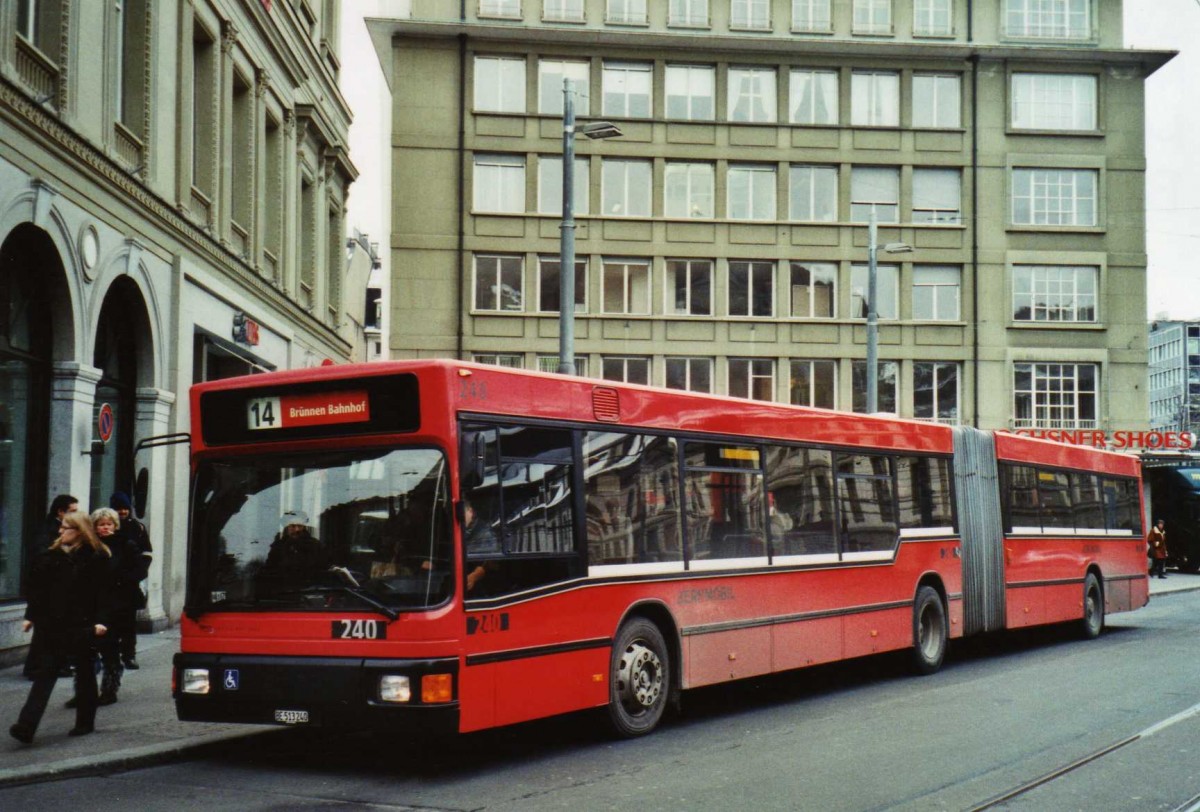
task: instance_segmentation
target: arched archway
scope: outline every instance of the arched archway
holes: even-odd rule
[[[13,228],[0,245],[0,600],[20,597],[22,576],[36,551],[45,546],[49,530],[43,524],[48,499],[47,488],[52,370],[57,348],[70,347],[73,342],[73,318],[64,267],[49,235],[30,223]]]
[[[92,506],[106,505],[113,491],[130,491],[134,475],[134,450],[138,387],[150,384],[153,350],[148,314],[142,292],[130,277],[121,277],[112,284],[105,296],[98,319],[93,364],[100,372],[95,401],[96,415],[105,405],[113,412],[112,433],[102,452],[91,455],[90,502]]]

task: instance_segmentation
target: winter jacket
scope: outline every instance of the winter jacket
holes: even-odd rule
[[[53,649],[62,653],[70,653],[82,645],[89,645],[93,638],[95,624],[109,625],[111,614],[111,577],[108,557],[94,551],[85,543],[68,552],[62,547],[44,551],[34,559],[28,578],[28,599],[25,615]]]

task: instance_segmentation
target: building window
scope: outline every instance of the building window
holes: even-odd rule
[[[744,220],[774,220],[776,216],[776,170],[775,166],[746,164],[731,164],[728,169],[727,178],[727,217],[731,219]]]
[[[790,71],[789,92],[789,121],[794,124],[815,125],[837,125],[839,112],[838,87],[838,73],[833,71],[806,69],[794,69]]]
[[[729,270],[728,289],[728,310],[730,316],[769,317],[774,316],[774,278],[775,266],[773,262],[765,261],[730,261],[728,265]]]
[[[872,71],[854,71],[852,75],[851,98],[851,123],[855,126],[890,126],[894,127],[899,125],[899,74],[894,72]]]
[[[538,212],[544,214],[562,215],[563,180],[562,175],[562,156],[544,156],[538,156]],[[590,169],[590,161],[586,158],[576,158],[574,162],[573,193],[573,209],[575,214],[585,215],[589,213]]]
[[[853,0],[853,20],[852,31],[857,34],[890,34],[892,30],[892,0]]]
[[[667,65],[665,74],[666,116],[670,119],[712,121],[715,115],[715,69],[711,66],[681,65]]]
[[[899,223],[899,191],[900,173],[897,167],[853,167],[851,173],[851,221],[861,223],[868,222],[871,211],[875,210],[878,223]]]
[[[712,316],[713,261],[709,260],[681,260],[666,261],[666,315],[695,316]]]
[[[647,217],[651,214],[652,164],[650,160],[626,160],[605,158],[602,164],[602,214],[610,216]]]
[[[1053,363],[1015,363],[1014,368],[1014,422],[1016,428],[1095,428],[1097,416],[1098,366],[1093,364]]]
[[[776,70],[771,68],[731,67],[728,72],[728,107],[727,114],[729,122],[749,122],[772,123],[776,121],[777,102],[776,87]]]
[[[913,189],[912,222],[917,223],[945,225],[961,223],[961,171],[957,169],[940,169],[918,168],[913,170]]]
[[[1073,266],[1013,266],[1013,320],[1018,321],[1043,322],[1077,322],[1094,323],[1097,319],[1098,268]]]
[[[564,78],[571,80],[571,86],[574,93],[574,105],[575,113],[580,116],[590,115],[589,73],[589,63],[585,61],[542,59],[539,63],[539,113],[559,116],[563,115],[563,84]]]
[[[880,413],[898,414],[898,378],[899,364],[895,361],[879,361],[877,365],[877,408]],[[865,361],[855,360],[852,364],[852,411],[865,414],[867,407],[867,365]]]
[[[647,118],[651,116],[652,106],[652,96],[653,66],[649,63],[605,62],[603,69],[602,80],[603,102],[603,114],[607,116],[634,118]]]
[[[316,186],[312,179],[302,174],[300,181],[300,217],[298,225],[300,236],[298,301],[304,309],[311,310],[314,306],[318,259],[316,243],[318,230],[316,194]]]
[[[959,419],[959,364],[952,362],[915,362],[913,366],[913,384],[914,418],[950,423],[957,423]]]
[[[730,358],[728,362],[728,387],[727,391],[729,396],[764,401],[773,401],[775,388],[775,363],[772,359]]]
[[[474,310],[481,311],[519,312],[523,310],[523,258],[519,256],[477,255],[475,259]]]
[[[899,268],[894,265],[877,265],[877,293],[876,314],[879,319],[894,320],[898,318],[899,280]],[[851,318],[865,319],[867,315],[866,308],[869,269],[867,265],[853,265],[851,276]]]
[[[960,303],[961,269],[955,266],[939,266],[928,265],[913,267],[913,319],[927,321],[956,321],[960,319]]]
[[[1030,38],[1071,39],[1088,39],[1091,35],[1091,0],[1005,0],[1005,31],[1008,36]]]
[[[799,318],[832,318],[835,314],[837,265],[833,263],[817,263],[793,261],[790,264],[791,316]]]
[[[831,360],[791,360],[790,368],[789,400],[792,405],[831,409],[836,408],[836,362]]]
[[[665,384],[667,388],[697,392],[712,393],[712,374],[713,364],[712,359],[700,357],[683,357],[673,358],[669,357],[665,359],[666,365],[666,377]]]
[[[584,0],[544,0],[543,11],[543,20],[550,21],[581,22],[585,20]]]
[[[1093,75],[1075,74],[1015,73],[1012,78],[1012,127],[1018,129],[1077,131],[1094,131],[1097,127],[1097,77]]]
[[[649,315],[651,307],[651,270],[649,262],[642,260],[605,260],[603,266],[602,291],[602,312],[608,314],[639,315]]]
[[[792,0],[792,30],[796,32],[806,32],[824,33],[832,31],[830,0]]]
[[[607,14],[606,19],[608,23],[629,24],[643,24],[647,23],[646,0],[607,0]]]
[[[668,162],[665,167],[664,198],[664,216],[671,218],[714,218],[714,166],[709,163],[692,163]]]
[[[668,25],[699,27],[705,27],[709,24],[708,17],[708,0],[670,0],[668,20]]]
[[[632,356],[603,356],[602,361],[602,378],[606,380],[636,384],[649,385],[650,381],[650,359],[646,357]]]
[[[473,209],[478,212],[521,213],[525,211],[525,157],[517,155],[475,154],[474,159],[473,192]]]
[[[912,122],[914,128],[961,128],[961,77],[955,74],[913,74]]]
[[[953,13],[951,0],[914,0],[913,13],[913,33],[917,36],[950,36],[953,32]]]
[[[736,29],[770,30],[770,0],[730,0],[730,27]]]
[[[1065,226],[1089,227],[1097,225],[1097,188],[1098,172],[1094,170],[1013,168],[1012,173],[1012,217],[1014,225]]]
[[[558,257],[539,257],[538,312],[559,312],[561,299],[561,264]],[[575,313],[587,313],[586,295],[587,291],[587,261],[576,259],[574,284]]]
[[[789,168],[789,220],[804,222],[834,222],[837,218],[838,171],[836,167],[827,166],[794,165]]]
[[[38,0],[17,0],[17,31],[27,42],[37,45],[38,23]]]
[[[541,372],[550,373],[557,373],[559,368],[560,359],[558,355],[549,355],[539,354],[536,358],[536,369]],[[576,375],[582,377],[587,376],[587,358],[577,356],[573,358],[575,371]]]
[[[522,369],[524,365],[524,359],[523,355],[517,354],[505,354],[488,353],[484,354],[473,354],[472,358],[474,362],[484,364],[516,369]]]
[[[520,58],[485,56],[476,56],[474,62],[474,109],[478,112],[524,113],[526,109],[526,59]],[[558,88],[561,104],[561,80]]]
[[[270,200],[282,200],[284,195],[284,139],[280,122],[270,114],[265,117],[264,149],[265,171],[265,199]],[[282,280],[284,218],[286,214],[286,206],[262,206],[263,226],[264,272],[274,281]]]
[[[147,26],[147,15],[146,0],[118,0],[115,9],[118,17],[116,27],[117,76],[114,86],[116,96],[115,105],[118,120],[135,135],[142,136],[146,97],[145,88],[145,65]]]
[[[215,155],[217,147],[217,129],[214,118],[214,103],[217,85],[215,43],[197,20],[193,29],[192,124],[192,186],[211,202],[215,188]]]
[[[521,15],[521,9],[520,0],[479,0],[479,17],[488,17],[519,18]]]

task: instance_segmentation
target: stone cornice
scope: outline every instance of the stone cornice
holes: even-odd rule
[[[68,159],[82,166],[88,177],[105,185],[193,251],[199,260],[224,272],[224,278],[265,299],[313,332],[321,336],[332,347],[342,347],[347,357],[352,347],[333,330],[260,278],[253,268],[212,236],[182,215],[175,207],[146,187],[68,126],[39,106],[5,77],[0,77],[0,123],[10,119],[15,127],[25,126],[31,136],[48,142],[62,151]]]

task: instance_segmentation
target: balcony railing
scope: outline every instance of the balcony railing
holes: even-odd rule
[[[38,98],[39,102],[56,101],[60,72],[59,67],[32,44],[18,36],[16,40],[16,48],[15,65],[17,74],[21,82]]]
[[[1012,418],[1010,422],[1010,428],[1015,429],[1050,430],[1087,430],[1099,428],[1099,421],[1094,419],[1054,420],[1039,420],[1035,418]]]

